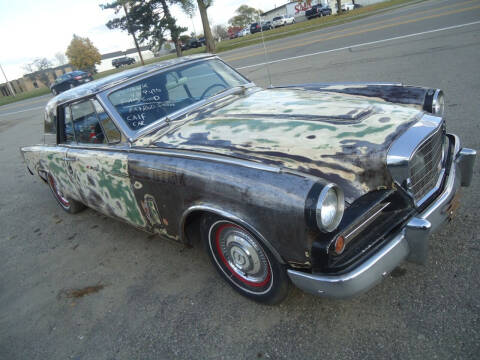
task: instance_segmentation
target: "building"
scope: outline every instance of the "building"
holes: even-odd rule
[[[34,72],[29,74],[25,75],[21,78],[10,81],[12,87],[16,94],[18,94],[36,89],[49,88],[50,84],[54,82],[57,77],[74,70],[70,64],[69,64]],[[10,96],[12,95],[9,87],[7,83],[2,83],[0,86],[0,97]]]
[[[285,15],[294,16],[296,21],[302,21],[306,20],[305,13],[308,10],[314,5],[321,4],[325,6],[329,6],[332,10],[333,15],[337,13],[337,0],[293,0],[275,8],[267,11],[261,14],[262,21],[271,21],[275,17]],[[380,2],[387,1],[385,0],[341,0],[341,4],[350,4],[355,3],[364,6],[369,5]]]

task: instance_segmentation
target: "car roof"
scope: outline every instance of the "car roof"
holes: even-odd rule
[[[84,97],[90,96],[144,74],[170,67],[187,62],[204,58],[212,58],[216,56],[212,54],[196,54],[198,55],[193,55],[161,61],[157,63],[147,65],[127,70],[107,76],[103,78],[90,82],[66,91],[54,97],[48,102],[47,107],[51,108],[70,101]]]

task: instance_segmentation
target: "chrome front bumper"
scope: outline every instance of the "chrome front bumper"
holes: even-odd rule
[[[292,282],[298,287],[304,291],[317,295],[336,298],[347,298],[366,291],[378,283],[402,262],[406,260],[418,263],[424,263],[427,256],[429,235],[436,230],[445,222],[451,218],[458,202],[458,189],[462,186],[469,186],[472,178],[474,161],[476,156],[476,151],[466,148],[460,149],[460,143],[458,137],[454,135],[449,135],[454,144],[454,161],[442,192],[435,201],[421,213],[411,219],[401,231],[397,234],[382,248],[357,267],[349,272],[341,275],[333,275],[311,274],[289,269],[288,274]]]

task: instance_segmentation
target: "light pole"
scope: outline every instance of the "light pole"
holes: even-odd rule
[[[15,98],[16,96],[15,92],[12,86],[8,80],[6,76],[2,66],[1,65],[0,63],[0,68],[2,72],[4,77],[5,77],[6,82],[9,88],[11,93],[12,93]]]

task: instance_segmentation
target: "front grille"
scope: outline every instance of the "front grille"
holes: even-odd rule
[[[424,142],[417,150],[412,157],[410,163],[410,178],[411,182],[410,187],[416,202],[420,203],[428,193],[436,187],[442,173],[443,163],[443,151],[444,133],[442,127],[439,127],[437,131]]]

